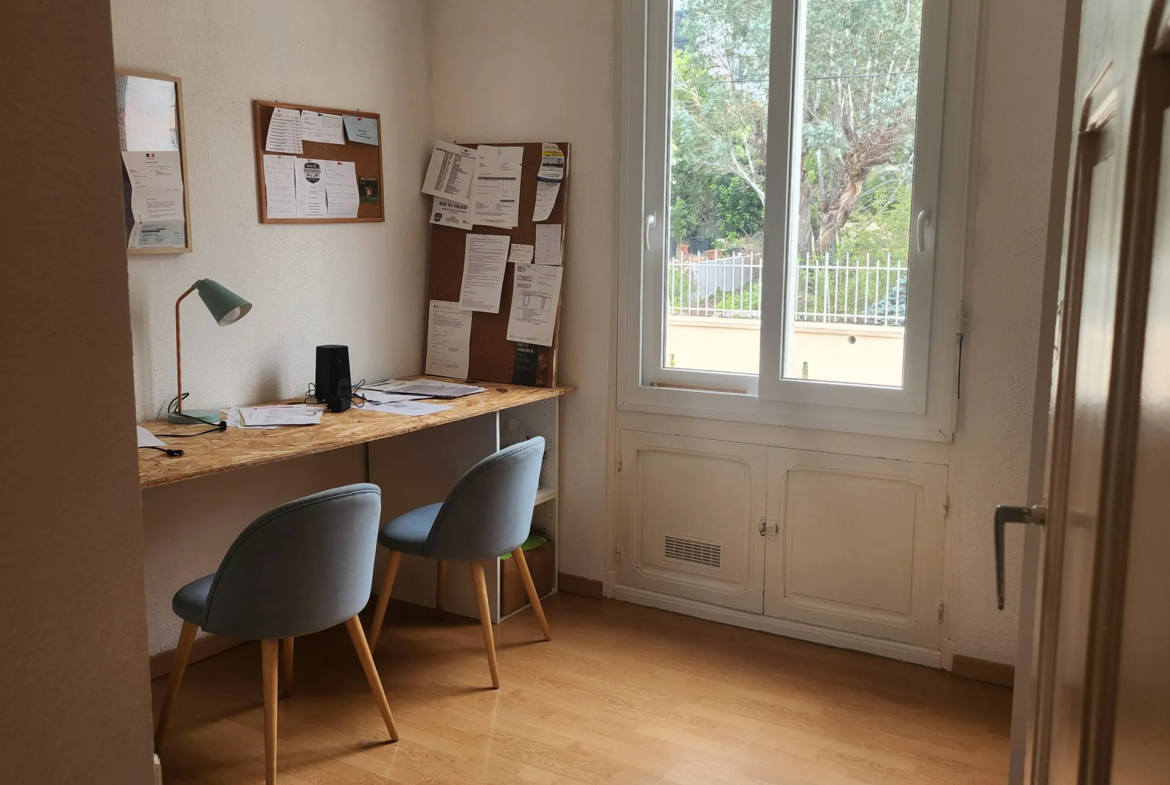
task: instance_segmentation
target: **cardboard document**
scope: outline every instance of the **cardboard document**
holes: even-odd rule
[[[516,265],[514,273],[514,285],[507,334],[507,340],[546,346],[552,346],[556,323],[556,318],[559,301],[563,268],[558,266]]]
[[[430,220],[431,224],[448,226],[463,230],[470,231],[473,227],[470,211],[468,205],[459,203],[436,195],[433,199],[432,215]]]
[[[470,351],[470,340],[473,312],[462,309],[459,303],[433,300],[429,304],[426,365],[425,374],[463,379],[467,377]]]
[[[459,304],[464,310],[498,313],[500,302],[510,240],[507,236],[477,234],[471,233],[466,238],[464,268]]]
[[[345,144],[342,116],[334,114],[321,113],[304,109],[301,113],[301,139],[306,141],[341,145]]]
[[[298,218],[328,218],[327,209],[326,187],[324,180],[324,166],[327,162],[310,159],[296,158],[295,163],[295,191]]]
[[[534,256],[535,246],[527,244],[513,243],[510,248],[508,262],[516,264],[531,264]]]
[[[358,214],[359,196],[355,163],[346,161],[321,161],[323,168],[327,202],[327,215],[331,218],[356,218]]]
[[[422,189],[423,193],[446,199],[464,205],[468,205],[477,170],[477,150],[440,141],[434,147]]]
[[[539,265],[560,265],[562,260],[562,226],[558,224],[543,224],[535,226],[536,232],[535,263]]]
[[[128,242],[128,248],[181,248],[186,246],[186,234],[181,157],[179,151],[166,151],[152,152],[122,152],[123,161],[131,186],[131,209],[134,219]]]
[[[265,149],[268,152],[282,153],[299,155],[303,153],[301,119],[301,111],[280,107],[276,107],[271,118],[266,138]]]
[[[480,145],[477,151],[476,177],[471,200],[473,223],[514,229],[518,224],[521,176],[523,153],[523,147],[498,147],[487,145]]]
[[[377,118],[369,118],[347,115],[343,115],[343,122],[346,133],[350,141],[377,146],[379,144],[378,123]]]
[[[297,160],[295,156],[273,155],[265,154],[263,158],[263,170],[266,199],[266,216],[270,219],[297,219],[297,207],[295,169]]]

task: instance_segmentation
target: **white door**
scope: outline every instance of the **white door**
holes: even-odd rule
[[[938,650],[940,642],[943,546],[947,474],[947,466],[774,448],[768,451],[768,517],[766,559],[765,613],[769,616]]]
[[[764,549],[759,527],[765,511],[766,447],[720,441],[625,430],[620,435],[622,463],[618,482],[628,527],[619,562],[621,585],[755,613],[763,611]]]

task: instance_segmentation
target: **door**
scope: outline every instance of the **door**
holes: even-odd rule
[[[1034,510],[1001,508],[996,525],[1008,517],[1045,525],[1044,555],[1032,692],[1034,698],[1025,776],[1032,785],[1164,782],[1170,763],[1164,742],[1170,730],[1170,695],[1165,664],[1170,656],[1170,615],[1165,612],[1169,551],[1166,467],[1170,458],[1170,245],[1170,144],[1162,145],[1167,136],[1166,111],[1170,104],[1170,31],[1162,0],[1118,0],[1084,4],[1077,92],[1081,108],[1071,170],[1050,435],[1046,504]]]
[[[938,650],[942,617],[943,528],[946,510],[947,466],[904,461],[775,448],[768,451],[768,515],[766,556],[765,615]]]

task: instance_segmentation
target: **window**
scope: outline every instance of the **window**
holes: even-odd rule
[[[639,387],[731,392],[799,407],[829,407],[926,414],[931,355],[948,356],[957,304],[935,307],[940,175],[943,153],[943,95],[946,85],[949,2],[939,0],[645,0],[625,41],[644,56],[636,87],[627,86],[627,132],[638,131],[642,163],[636,190],[628,184],[626,200],[640,212],[638,274],[626,278],[636,286],[639,331],[637,371]],[[951,228],[946,284],[956,291],[962,226]],[[935,370],[948,374],[953,360]]]

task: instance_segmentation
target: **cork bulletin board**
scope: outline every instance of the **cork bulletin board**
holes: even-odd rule
[[[506,383],[540,387],[556,386],[557,364],[561,314],[558,308],[552,347],[508,341],[507,336],[513,289],[514,263],[506,265],[498,314],[475,311],[472,318],[468,380]],[[463,275],[466,241],[469,233],[508,236],[512,243],[535,245],[537,223],[532,220],[536,199],[537,179],[542,157],[542,142],[518,143],[491,142],[497,147],[523,147],[518,227],[507,229],[477,224],[470,232],[454,227],[431,224],[431,237],[428,300],[459,302]],[[549,217],[539,224],[561,224],[562,268],[566,263],[563,249],[568,230],[567,219],[571,171],[569,142],[556,142],[565,155],[565,171],[559,192]],[[474,149],[479,145],[458,141],[460,145]]]
[[[258,209],[261,223],[294,224],[381,222],[385,221],[384,206],[384,181],[382,163],[381,119],[378,113],[256,100],[253,104],[254,124],[254,143],[258,188]],[[302,141],[303,153],[296,157],[301,158],[351,162],[355,164],[356,176],[360,183],[363,178],[376,179],[378,199],[377,203],[359,202],[357,217],[283,218],[269,218],[267,214],[267,196],[264,171],[265,142],[274,110],[278,108],[375,119],[378,123],[378,144],[374,145],[351,141],[347,136],[344,144]]]

